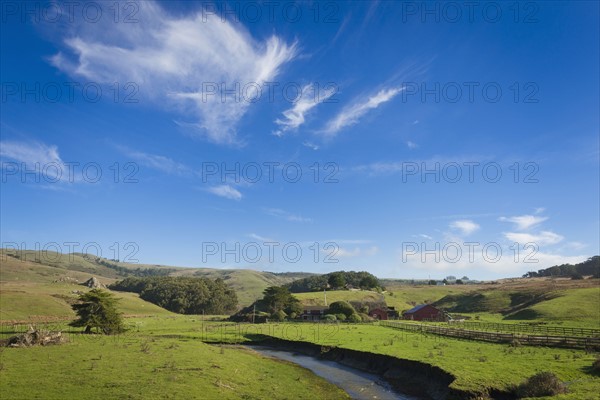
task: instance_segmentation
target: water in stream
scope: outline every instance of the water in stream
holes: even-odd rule
[[[260,354],[294,363],[310,370],[315,374],[346,391],[353,399],[360,400],[415,400],[416,398],[394,392],[388,383],[376,375],[363,372],[353,368],[347,367],[333,361],[323,360],[308,356],[291,352],[262,347],[256,347],[251,347]]]

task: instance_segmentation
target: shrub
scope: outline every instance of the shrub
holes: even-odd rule
[[[335,314],[336,319],[339,321],[345,321],[347,319],[346,315],[342,313],[337,313],[339,314]]]
[[[328,314],[323,316],[322,320],[326,322],[336,322],[337,320],[336,316],[331,314]]]
[[[354,323],[358,323],[362,322],[362,320],[361,316],[355,313],[351,315],[350,316],[348,319],[349,322]]]
[[[527,379],[526,381],[522,383],[517,387],[515,392],[518,397],[536,397],[551,396],[563,393],[566,393],[566,387],[553,372],[545,372],[540,372]]]
[[[373,321],[373,317],[372,319],[368,314],[362,313],[360,313],[359,316],[360,316],[362,321],[365,322],[369,322]]]
[[[284,321],[287,316],[285,312],[281,310],[275,312],[271,315],[271,319],[275,321],[280,321],[278,322]]]
[[[333,314],[337,315],[340,314],[344,314],[346,318],[347,317],[356,312],[352,305],[347,302],[343,301],[338,301],[331,303],[326,313],[329,314]]]

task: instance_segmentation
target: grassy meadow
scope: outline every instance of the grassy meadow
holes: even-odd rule
[[[134,293],[113,292],[120,298],[119,309],[125,314],[126,333],[113,337],[83,335],[66,324],[75,317],[70,304],[77,299],[77,292],[89,290],[71,280],[83,281],[94,275],[106,285],[119,278],[114,270],[85,260],[62,258],[53,265],[0,256],[0,339],[28,329],[29,322],[54,330],[62,330],[70,340],[64,345],[24,348],[0,348],[0,397],[9,399],[114,398],[147,399],[189,398],[224,399],[339,399],[348,397],[341,390],[298,366],[264,357],[239,345],[266,337],[274,337],[383,354],[438,366],[455,377],[452,388],[480,393],[490,388],[505,390],[540,371],[553,371],[567,384],[569,392],[553,398],[578,400],[595,399],[600,391],[600,376],[591,373],[591,365],[599,355],[590,351],[507,345],[461,340],[398,330],[373,324],[327,324],[305,323],[236,324],[219,320],[227,317],[178,315],[142,300]],[[543,323],[549,325],[600,328],[600,289],[596,280],[574,281],[566,279],[499,280],[496,284],[436,286],[415,286],[386,283],[387,292],[361,291],[327,291],[327,302],[344,301],[386,302],[401,311],[424,302],[434,303],[476,320],[509,323]],[[240,298],[250,299],[262,290],[261,286],[273,284],[261,273],[246,270],[228,279],[237,285]],[[324,305],[323,292],[294,294],[305,304]],[[175,274],[192,274],[214,277],[212,270],[179,271]],[[242,282],[251,272],[253,277],[247,283]]]
[[[0,386],[1,397],[5,399],[56,399],[75,398],[98,399],[177,399],[186,398],[209,399],[314,399],[314,393],[319,393],[319,399],[340,399],[349,398],[342,390],[318,377],[305,369],[292,364],[264,357],[245,348],[213,346],[194,339],[164,337],[143,332],[135,335],[123,335],[119,337],[90,337],[70,335],[72,342],[63,345],[26,348],[4,348],[1,353]]]

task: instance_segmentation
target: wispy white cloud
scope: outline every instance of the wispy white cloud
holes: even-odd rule
[[[463,156],[450,158],[441,156],[436,156],[426,159],[412,159],[400,161],[379,161],[368,164],[356,165],[349,168],[353,172],[369,174],[371,176],[375,176],[393,174],[400,174],[408,178],[421,180],[424,176],[424,171],[436,169],[441,172],[444,168],[450,164],[454,166],[458,165],[462,170],[463,178],[468,175],[468,165],[475,160],[480,163],[494,159],[493,157],[484,155],[465,155]]]
[[[59,155],[57,146],[44,144],[36,141],[28,142],[6,141],[0,141],[0,156],[30,165],[31,169],[35,163],[43,164],[56,163],[63,166],[64,164]]]
[[[255,233],[251,233],[247,235],[247,236],[255,240],[257,240],[263,242],[276,242],[276,241],[270,238],[259,235]]]
[[[408,148],[412,150],[413,149],[415,149],[419,147],[418,144],[413,142],[409,140],[409,141],[406,142]]]
[[[284,219],[288,221],[295,222],[312,222],[312,219],[303,217],[299,215],[291,213],[287,211],[281,209],[275,208],[264,208],[264,212],[269,215]]]
[[[259,93],[257,88],[276,77],[282,66],[293,59],[296,54],[296,43],[289,44],[274,35],[263,41],[257,41],[239,24],[222,20],[220,16],[201,12],[177,16],[169,14],[154,1],[138,2],[137,24],[115,24],[106,17],[96,23],[70,24],[70,30],[64,40],[66,50],[51,57],[52,65],[73,76],[82,77],[108,85],[114,82],[132,82],[140,87],[139,95],[151,100],[159,107],[170,105],[184,120],[180,125],[192,127],[193,134],[204,137],[213,142],[224,144],[240,144],[237,135],[237,125]],[[249,98],[231,98],[225,95],[225,90],[230,90],[240,85],[239,93]]]
[[[193,173],[191,169],[183,164],[175,161],[168,157],[160,155],[151,154],[139,151],[130,150],[122,147],[118,148],[126,155],[137,162],[141,165],[161,171],[170,174],[188,174]]]
[[[44,189],[53,190],[65,190],[63,184],[70,183],[81,183],[85,181],[80,174],[76,172],[73,165],[67,165],[61,158],[57,146],[53,145],[49,145],[36,141],[0,141],[0,158],[11,160],[16,163],[14,172],[23,169],[29,171],[36,171],[34,176],[30,180],[26,178],[25,182],[34,182],[43,183],[40,187]],[[9,168],[8,164],[3,166],[4,169]]]
[[[236,189],[229,185],[218,185],[220,186],[215,186],[207,188],[206,190],[211,193],[221,197],[238,201],[242,199],[242,194]]]
[[[311,110],[331,97],[335,93],[335,89],[333,88],[326,90],[319,90],[314,84],[310,84],[303,87],[298,100],[294,103],[293,107],[288,109],[283,112],[283,119],[278,119],[274,122],[281,127],[276,131],[273,134],[280,137],[289,131],[295,131],[305,122],[306,116]]]
[[[523,216],[504,217],[500,217],[499,221],[515,223],[517,229],[522,230],[526,230],[531,228],[547,220],[548,217],[537,216],[533,215],[521,215]]]
[[[354,125],[359,122],[360,118],[370,111],[377,108],[382,104],[391,100],[398,94],[401,92],[402,88],[389,88],[381,90],[375,94],[367,97],[368,98],[360,98],[352,104],[346,107],[338,114],[326,124],[325,128],[321,131],[325,136],[330,137],[336,136],[338,132],[344,128]]]
[[[334,259],[338,257],[341,258],[353,258],[363,256],[374,256],[379,252],[379,248],[376,246],[372,246],[368,248],[363,248],[357,247],[350,249],[339,247],[333,252],[329,249],[322,250],[322,252],[330,255]]]
[[[524,251],[519,258],[515,259],[513,250],[508,246],[502,247],[501,256],[497,257],[491,252],[482,252],[480,248],[473,252],[473,259],[468,256],[470,250],[465,246],[461,246],[461,256],[454,260],[452,255],[441,249],[434,251],[430,249],[425,250],[420,248],[415,253],[412,248],[407,251],[399,251],[400,258],[404,267],[410,269],[421,270],[427,272],[451,272],[455,274],[480,273],[484,270],[506,277],[515,276],[520,276],[525,272],[562,264],[574,264],[586,260],[589,256],[581,255],[567,256],[559,254],[540,251]]]
[[[451,223],[449,224],[450,228],[457,230],[462,234],[465,235],[469,235],[480,229],[480,225],[479,225],[471,220],[458,220]]]
[[[543,231],[538,234],[534,234],[519,232],[511,232],[503,233],[508,240],[522,244],[529,243],[534,243],[538,245],[551,245],[556,244],[562,241],[564,237],[560,235],[550,231]]]
[[[304,142],[303,144],[304,146],[316,151],[317,150],[320,148],[319,146],[311,142]]]
[[[575,241],[570,242],[566,243],[566,247],[570,249],[576,250],[580,250],[588,246],[587,245],[587,244]]]

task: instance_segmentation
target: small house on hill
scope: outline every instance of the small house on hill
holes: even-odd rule
[[[448,321],[448,315],[444,311],[440,310],[433,306],[429,304],[423,304],[414,307],[411,309],[403,313],[403,318],[407,320],[424,321]]]
[[[302,320],[311,321],[316,321],[320,320],[328,309],[328,306],[303,306],[303,312],[300,316]]]

